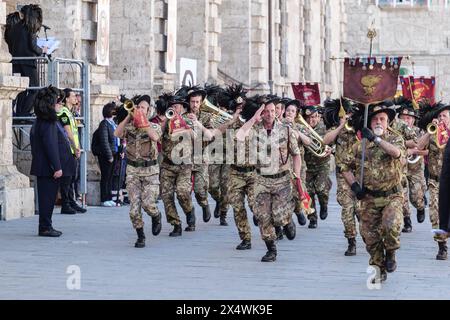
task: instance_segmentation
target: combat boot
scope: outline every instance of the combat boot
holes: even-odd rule
[[[317,228],[317,220],[315,219],[311,219],[309,224],[308,227],[308,228],[313,229]]]
[[[356,255],[356,239],[354,238],[348,238],[348,248],[344,255],[347,256],[352,256]]]
[[[266,246],[268,250],[261,260],[263,262],[272,262],[276,260],[277,252],[276,246],[274,241],[265,241]]]
[[[220,202],[218,201],[216,201],[216,205],[214,211],[214,216],[215,218],[219,218],[220,214]]]
[[[191,232],[189,231],[195,231],[195,223],[196,221],[195,212],[193,208],[192,211],[186,215],[186,220],[188,225],[185,229],[185,231]]]
[[[410,217],[404,217],[404,226],[402,230],[403,233],[408,233],[412,232],[412,225]]]
[[[253,215],[253,222],[255,226],[258,226],[258,221],[255,215]]]
[[[174,227],[173,231],[169,233],[170,238],[171,237],[175,237],[183,235],[182,234],[182,229],[181,224],[177,225],[174,225]]]
[[[438,242],[439,249],[438,253],[436,257],[437,260],[447,260],[447,247],[446,242]]]
[[[297,217],[299,225],[301,225],[302,226],[306,224],[306,219],[303,213],[301,212],[299,213],[295,213]]]
[[[423,209],[417,209],[417,219],[418,223],[420,223],[424,222],[425,218],[425,210]]]
[[[281,226],[277,226],[275,227],[275,231],[277,239],[278,240],[282,240],[284,238],[283,235],[283,231]]]
[[[293,240],[296,236],[296,228],[295,224],[293,220],[291,220],[291,222],[284,226],[283,227],[284,232],[288,240]]]
[[[321,220],[325,220],[326,219],[328,215],[327,206],[323,204],[321,204],[320,209],[320,213],[319,215]]]
[[[226,220],[226,216],[221,215],[220,218],[220,226],[228,226],[228,224]]]
[[[206,224],[211,218],[211,215],[209,205],[206,205],[208,206],[202,208],[203,212],[203,220]]]
[[[395,250],[387,250],[386,252],[385,265],[386,271],[390,273],[395,271],[397,267],[396,261],[395,258]]]
[[[243,240],[236,248],[236,250],[244,250],[251,249],[251,241],[249,240]]]
[[[137,228],[136,230],[138,237],[137,242],[136,240],[135,247],[138,248],[144,248],[145,246],[145,235],[143,229],[144,228]]]
[[[162,226],[161,221],[161,214],[160,211],[158,217],[152,217],[152,234],[155,236],[159,235],[159,234],[161,231]]]
[[[87,211],[88,210],[80,206],[75,202],[74,202],[69,205],[77,212],[82,213],[86,213]]]

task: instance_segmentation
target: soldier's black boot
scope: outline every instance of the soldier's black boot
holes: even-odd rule
[[[447,247],[446,242],[438,242],[439,249],[438,253],[436,257],[437,260],[447,260]]]
[[[291,220],[291,222],[284,226],[283,227],[284,232],[288,240],[293,240],[296,236],[296,228],[295,224],[293,220]]]
[[[356,255],[356,239],[354,238],[348,238],[348,248],[344,255],[347,256],[352,256]]]
[[[70,204],[68,203],[66,204],[62,204],[61,210],[61,214],[76,214],[76,210],[70,206]]]
[[[216,201],[216,205],[214,211],[214,216],[215,218],[219,218],[220,214],[220,202],[218,201]]]
[[[251,241],[249,240],[243,240],[236,248],[236,250],[244,250],[251,249]]]
[[[274,241],[265,241],[266,246],[268,250],[261,260],[263,262],[272,262],[276,260],[277,252],[276,246]]]
[[[403,233],[408,233],[412,232],[412,225],[410,217],[404,217],[404,226],[402,230]]]
[[[141,248],[145,247],[145,235],[143,229],[144,228],[138,228],[136,230],[138,237],[137,242],[136,240],[135,247],[137,248]]]
[[[417,209],[417,220],[420,224],[421,223],[425,220],[425,210],[423,209]]]
[[[300,213],[296,213],[297,219],[298,219],[298,223],[302,226],[306,224],[306,219],[303,213],[301,211]]]
[[[253,222],[255,226],[258,226],[258,221],[255,215],[253,215]]]
[[[281,226],[277,226],[275,227],[275,231],[277,239],[278,240],[282,240],[284,238],[283,235],[283,231]]]
[[[220,218],[220,226],[228,226],[228,224],[226,220],[226,216],[225,215],[221,215]]]
[[[160,211],[158,217],[152,217],[152,234],[155,236],[159,235],[159,234],[161,231],[162,226],[161,221],[161,214]]]
[[[206,224],[211,218],[211,215],[209,205],[206,205],[208,206],[202,208],[203,212],[203,220]]]
[[[327,204],[326,204],[322,201],[319,200],[320,208],[320,213],[319,215],[321,220],[325,220],[327,218],[328,214],[327,208]]]
[[[314,218],[312,218],[309,223],[308,228],[313,229],[317,228],[317,220]]]
[[[174,225],[174,227],[173,231],[169,233],[170,238],[171,237],[175,237],[183,235],[182,234],[182,229],[181,224],[179,225]]]
[[[69,205],[77,212],[82,213],[86,213],[87,211],[88,210],[80,206],[75,202],[74,202]]]
[[[395,271],[397,267],[396,261],[395,258],[395,250],[387,250],[386,252],[385,265],[386,271],[390,273]]]
[[[185,229],[185,231],[191,232],[189,231],[195,231],[195,223],[196,221],[195,212],[193,208],[192,211],[186,215],[186,220],[188,225]]]

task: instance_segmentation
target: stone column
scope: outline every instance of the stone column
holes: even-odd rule
[[[34,198],[34,191],[30,186],[30,182],[28,177],[20,173],[13,164],[12,129],[12,101],[18,93],[28,87],[29,79],[27,78],[12,75],[12,71],[11,56],[7,49],[7,45],[2,38],[0,41],[0,106],[1,110],[0,115],[0,211],[0,219],[7,220],[24,217],[28,217],[34,215],[35,211]],[[4,33],[4,28],[6,13],[6,3],[0,0],[0,23],[2,36]]]
[[[251,0],[251,87],[255,93],[268,93],[270,89],[268,83],[268,31],[268,2],[264,0]],[[274,48],[276,43],[272,42]],[[272,66],[275,62],[273,58]]]

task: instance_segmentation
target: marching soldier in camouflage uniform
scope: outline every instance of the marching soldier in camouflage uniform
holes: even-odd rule
[[[258,141],[259,161],[255,185],[255,203],[254,207],[262,238],[265,242],[268,251],[262,258],[261,262],[272,262],[276,260],[277,252],[275,241],[277,236],[273,227],[282,226],[288,240],[295,239],[296,228],[291,216],[292,210],[292,202],[285,200],[291,198],[290,164],[289,157],[293,156],[294,172],[296,177],[300,176],[301,161],[298,140],[293,131],[287,126],[276,120],[274,99],[270,99],[259,108],[255,115],[240,128],[237,133],[237,140],[242,141],[249,135],[256,135]]]
[[[192,170],[192,139],[193,135],[192,126],[192,122],[183,115],[184,108],[190,107],[181,96],[173,96],[168,102],[168,107],[174,111],[174,118],[167,122],[162,134],[162,153],[163,157],[160,176],[161,182],[161,197],[164,204],[167,220],[174,228],[169,236],[174,237],[182,235],[181,221],[176,209],[174,197],[176,193],[180,205],[186,216],[187,226],[184,231],[195,231],[195,220],[196,222],[194,207],[192,203],[191,192],[192,184],[191,180]],[[190,128],[186,128],[186,123],[190,123]]]
[[[194,193],[198,203],[202,207],[203,215],[203,221],[206,222],[210,221],[211,215],[208,200],[208,184],[209,180],[208,173],[208,165],[203,156],[203,135],[199,135],[194,139],[200,139],[196,142],[202,147],[199,151],[200,155],[194,152],[192,172],[194,188]],[[200,107],[206,95],[205,91],[197,87],[193,87],[188,93],[186,99],[189,104],[189,108],[190,110],[187,116],[190,120],[199,122],[203,128],[211,128],[210,119],[210,114],[200,111]],[[194,148],[196,143],[194,142]]]
[[[327,155],[320,158],[313,154],[310,150],[306,149],[305,151],[306,181],[307,190],[312,200],[314,211],[315,212],[307,217],[310,221],[308,228],[317,228],[317,214],[315,196],[317,196],[320,207],[320,219],[325,220],[328,214],[327,209],[329,197],[329,193],[332,183],[329,177],[331,148],[326,146]],[[326,129],[324,125],[321,121],[321,117],[316,106],[309,106],[304,109],[303,115],[307,123],[323,138],[326,133]]]
[[[425,185],[425,179],[423,173],[423,158],[424,152],[417,150],[417,141],[421,134],[419,128],[414,126],[414,122],[418,118],[416,113],[412,106],[404,104],[399,110],[399,120],[395,128],[402,133],[407,149],[407,155],[414,155],[420,158],[416,163],[409,163],[407,160],[405,165],[406,172],[402,182],[404,189],[404,227],[401,231],[407,233],[412,231],[411,215],[408,198],[408,190],[409,192],[409,199],[414,207],[417,209],[417,217],[419,223],[423,222],[425,217],[425,205],[424,201]]]
[[[133,121],[131,123],[132,116],[128,115],[118,126],[114,134],[120,138],[125,138],[127,141],[127,177],[126,181],[130,202],[130,218],[133,226],[136,230],[138,237],[134,247],[141,248],[145,246],[144,222],[142,218],[141,208],[152,217],[152,232],[155,236],[159,234],[161,230],[161,214],[157,208],[156,203],[159,192],[159,166],[157,162],[158,151],[157,150],[157,143],[161,138],[161,127],[157,124],[149,123],[148,118],[150,108],[150,96],[144,95],[137,100],[133,116]]]
[[[443,125],[446,131],[443,132],[443,136],[447,135],[439,142],[437,139],[437,134],[430,135],[427,131],[418,141],[418,148],[423,149],[427,148],[429,152],[429,176],[428,185],[430,196],[430,200],[429,211],[432,228],[437,230],[439,227],[439,204],[438,200],[439,196],[439,181],[442,168],[445,146],[448,142],[448,137],[450,133],[450,105],[438,105],[433,108],[433,122],[436,126]],[[446,239],[435,235],[434,239],[438,242],[439,249],[436,258],[438,260],[447,260],[447,246]]]
[[[374,280],[386,281],[387,272],[392,272],[396,270],[395,252],[400,246],[400,241],[403,197],[401,183],[401,167],[399,163],[401,158],[405,152],[403,139],[396,134],[391,133],[387,130],[389,123],[395,118],[395,111],[380,105],[371,108],[368,121],[370,128],[362,129],[363,137],[367,138],[366,153],[364,168],[363,187],[357,183],[353,172],[360,172],[360,162],[362,151],[362,142],[356,143],[353,148],[353,158],[349,157],[345,159],[341,166],[345,179],[358,199],[361,200],[360,217],[360,232],[370,256],[369,264],[379,267],[380,272]]]
[[[348,247],[345,252],[345,256],[352,256],[356,255],[356,240],[357,230],[355,218],[357,214],[356,210],[357,206],[357,201],[350,187],[345,180],[342,169],[342,164],[350,162],[353,157],[353,145],[358,142],[355,130],[351,125],[346,127],[347,120],[353,115],[353,110],[347,101],[343,101],[342,106],[346,114],[340,121],[338,127],[334,123],[330,123],[331,130],[324,136],[324,143],[329,144],[333,143],[336,145],[335,152],[335,160],[337,189],[336,193],[337,201],[341,207],[341,217],[344,227],[344,235],[348,242]],[[337,100],[331,100],[325,103],[325,109],[335,109],[331,112],[337,116],[341,107],[341,102],[338,98]]]

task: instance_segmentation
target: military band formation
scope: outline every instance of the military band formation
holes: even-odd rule
[[[163,202],[166,220],[173,228],[168,236],[179,237],[183,232],[195,232],[198,215],[195,211],[191,195],[192,191],[202,211],[201,215],[204,222],[209,222],[212,215],[224,226],[228,226],[227,214],[231,206],[238,236],[236,250],[248,250],[252,248],[251,219],[258,227],[268,250],[260,261],[273,263],[277,256],[277,242],[285,237],[292,241],[296,236],[296,222],[314,230],[327,216],[331,184],[330,173],[331,159],[333,155],[336,170],[337,200],[342,209],[343,234],[348,241],[345,256],[355,256],[358,227],[370,257],[369,264],[379,268],[378,281],[385,281],[388,273],[396,270],[395,252],[400,248],[400,234],[412,232],[413,228],[409,203],[416,209],[417,222],[421,223],[425,220],[426,190],[429,191],[429,215],[433,229],[439,229],[438,207],[439,177],[450,126],[450,105],[422,103],[419,109],[413,107],[413,103],[401,97],[369,106],[367,127],[364,127],[364,106],[345,99],[327,100],[320,106],[304,106],[298,100],[272,95],[248,95],[240,84],[223,88],[211,85],[183,87],[175,92],[162,94],[153,104],[148,95],[128,99],[122,97],[115,110],[116,129],[113,134],[126,143],[127,172],[126,185],[130,201],[130,220],[137,234],[136,248],[145,247],[144,223],[141,208],[152,218],[152,234],[156,236],[161,232],[162,215],[156,204],[160,196]],[[447,260],[446,236],[434,235],[438,248],[436,259]],[[208,192],[216,202],[212,211],[208,203]],[[184,214],[181,218],[175,203],[176,199]],[[361,164],[363,150],[366,160]]]

